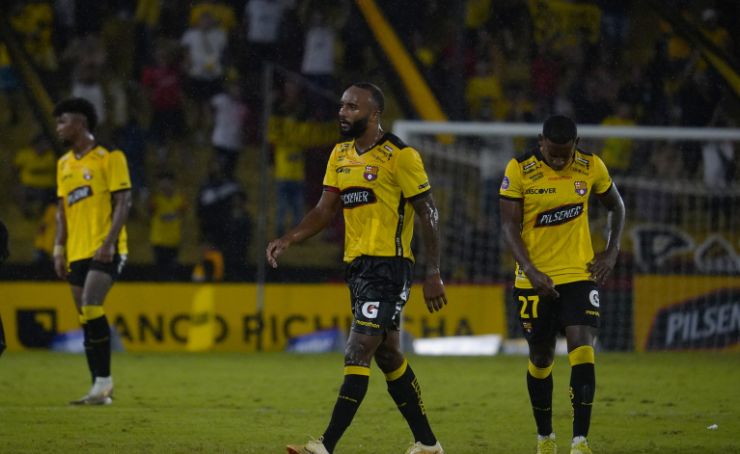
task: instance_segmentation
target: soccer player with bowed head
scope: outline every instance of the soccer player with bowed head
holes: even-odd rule
[[[554,114],[544,122],[538,147],[509,162],[500,189],[500,203],[504,238],[517,262],[513,298],[519,309],[519,318],[529,349],[527,385],[538,433],[537,454],[557,453],[557,446],[552,428],[552,371],[557,334],[564,331],[571,368],[570,393],[573,410],[573,436],[570,454],[586,454],[592,452],[587,440],[595,391],[594,345],[599,325],[599,295],[597,284],[602,284],[616,264],[625,217],[624,203],[601,158],[578,148],[577,125],[568,117]],[[588,218],[588,199],[593,192],[609,212],[607,245],[604,250],[595,254],[592,247]]]
[[[287,445],[288,454],[327,454],[333,452],[338,441],[350,424],[368,389],[371,362],[373,358],[386,377],[387,389],[412,431],[414,441],[407,454],[442,454],[443,450],[430,427],[416,376],[400,350],[400,334],[401,312],[408,298],[413,276],[414,257],[410,247],[413,234],[414,214],[418,215],[425,255],[423,293],[429,312],[439,311],[447,303],[444,286],[440,276],[438,214],[427,175],[418,151],[406,145],[395,135],[383,131],[380,122],[384,106],[384,95],[378,87],[369,83],[355,83],[346,89],[341,98],[339,110],[340,133],[347,139],[335,145],[328,162],[323,182],[324,188],[321,198],[296,226],[281,237],[269,243],[266,252],[268,262],[275,268],[278,264],[277,259],[287,248],[316,234],[328,225],[341,207],[346,225],[344,259],[354,321],[345,349],[344,379],[328,425],[322,437],[302,445]]]
[[[120,274],[126,261],[127,249],[125,225],[131,203],[131,184],[125,155],[119,150],[110,150],[98,144],[93,134],[98,119],[92,104],[81,98],[70,98],[60,102],[54,109],[58,136],[62,144],[70,149],[57,162],[57,192],[58,198],[57,231],[53,253],[55,273],[69,282],[83,329],[85,353],[93,384],[86,396],[69,403],[81,405],[106,405],[112,403],[113,382],[110,371],[111,353],[111,334],[103,303],[114,281]]]

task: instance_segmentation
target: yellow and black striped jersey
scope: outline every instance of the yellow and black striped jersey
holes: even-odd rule
[[[112,221],[112,193],[131,189],[131,185],[126,158],[120,150],[110,151],[98,145],[78,160],[73,151],[69,151],[57,161],[57,196],[63,199],[67,226],[67,258],[69,262],[93,257],[96,251],[103,243],[110,230]],[[125,226],[120,233],[116,251],[123,256],[128,252]]]
[[[590,193],[602,194],[607,192],[612,184],[607,168],[598,156],[577,149],[571,163],[562,170],[556,171],[547,165],[538,149],[509,162],[500,189],[500,198],[522,201],[522,238],[532,262],[537,269],[551,277],[555,285],[591,279],[587,266],[594,256],[588,221],[588,202]],[[516,288],[533,288],[517,263],[515,283]]]
[[[419,152],[408,146],[393,134],[386,133],[375,146],[360,155],[356,150],[354,140],[336,144],[329,159],[323,183],[325,190],[334,191],[340,194],[343,205],[345,224],[345,238],[344,261],[349,262],[361,255],[385,257],[403,257],[413,260],[413,254],[410,247],[413,231],[414,211],[410,201],[425,194],[431,189]]]

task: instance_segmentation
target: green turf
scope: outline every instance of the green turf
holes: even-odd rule
[[[85,393],[88,379],[82,355],[37,352],[5,354],[0,361],[0,453],[282,453],[285,442],[301,442],[324,431],[342,375],[341,355],[239,354],[115,354],[113,363],[116,386],[114,405],[107,407],[70,407],[66,402]],[[673,354],[598,354],[597,359],[597,391],[590,441],[596,453],[740,453],[740,354],[699,353]],[[410,357],[410,362],[419,376],[433,428],[449,454],[506,453],[534,453],[534,430],[524,381],[525,357],[499,357],[485,358]],[[410,433],[386,392],[382,373],[373,367],[369,392],[354,422],[338,446],[336,454],[403,453],[410,440]],[[570,432],[570,413],[567,392],[569,370],[566,357],[556,359],[554,421],[561,451],[566,453]],[[706,429],[716,423],[718,430]]]

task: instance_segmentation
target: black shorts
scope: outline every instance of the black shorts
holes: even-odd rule
[[[96,261],[91,258],[74,261],[69,263],[69,272],[67,278],[68,282],[73,286],[83,287],[88,273],[91,269],[103,272],[109,275],[115,281],[120,275],[126,262],[126,256],[115,254],[112,262],[107,263]]]
[[[352,331],[373,336],[379,336],[390,330],[400,331],[402,310],[408,298],[410,289],[412,284],[413,264],[410,260],[398,257],[383,257],[361,256],[352,261],[346,268],[346,280],[350,291],[353,316]]]
[[[525,337],[529,343],[537,343],[553,339],[568,326],[583,325],[598,328],[600,320],[599,303],[599,293],[595,283],[591,281],[581,281],[554,286],[560,296],[556,298],[541,298],[534,289],[526,289],[514,288],[513,295],[519,318]]]

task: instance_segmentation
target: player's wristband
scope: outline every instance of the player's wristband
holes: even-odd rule
[[[53,256],[55,257],[60,256],[64,256],[65,254],[65,246],[61,245],[55,245],[53,249]]]

